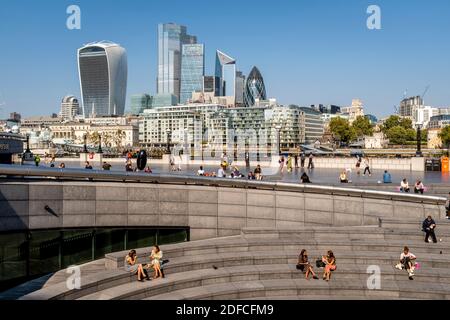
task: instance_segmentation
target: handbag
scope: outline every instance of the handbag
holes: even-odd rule
[[[319,268],[323,268],[325,267],[325,263],[320,259],[317,259],[316,262],[316,267]]]

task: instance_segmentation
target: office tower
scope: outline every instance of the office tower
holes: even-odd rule
[[[244,104],[248,107],[255,105],[256,99],[261,100],[267,100],[265,87],[263,78],[261,74],[257,68],[253,67],[247,79],[245,88],[244,97]]]
[[[179,102],[180,94],[181,70],[181,54],[183,44],[194,44],[198,41],[195,36],[191,36],[186,33],[186,27],[172,23],[158,24],[158,65],[157,88],[157,94],[172,94],[176,96]]]
[[[137,115],[143,112],[143,110],[147,109],[152,107],[152,98],[150,95],[146,94],[137,94],[131,96],[131,103],[130,110],[131,114]]]
[[[219,96],[220,94],[220,78],[215,76],[204,76],[203,79],[203,93],[213,93],[213,96]]]
[[[217,50],[216,55],[216,59],[215,74],[220,80],[220,96],[230,96],[235,97],[235,91],[236,69],[236,61],[232,58],[221,51]]]
[[[203,83],[202,82],[204,74],[204,44],[183,44],[182,47],[181,81],[180,94],[180,102],[185,103],[192,98],[192,94],[194,91],[198,91],[202,90]]]
[[[111,42],[103,41],[88,44],[78,50],[78,62],[83,114],[84,117],[115,115],[124,115],[127,81],[127,57],[125,49],[117,44]]]
[[[238,71],[236,72],[235,91],[235,105],[239,107],[244,105],[244,100],[245,80],[245,76],[242,72]]]
[[[78,99],[73,96],[67,96],[62,99],[61,106],[60,117],[64,120],[73,120],[79,113],[79,104]]]
[[[165,107],[170,106],[174,106],[177,104],[177,100],[178,100],[176,96],[172,94],[157,94],[153,96],[152,101],[152,108]]]

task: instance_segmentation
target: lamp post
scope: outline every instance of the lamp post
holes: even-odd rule
[[[422,157],[423,155],[421,151],[421,124],[419,123],[417,123],[417,135],[416,133],[417,144],[416,157]]]
[[[83,149],[83,153],[88,153],[87,146],[87,134],[84,134],[83,137],[84,144]]]
[[[99,138],[99,145],[97,153],[101,154],[103,153],[101,145],[102,143],[102,137],[100,133]]]
[[[169,129],[166,130],[167,136],[167,154],[170,154],[171,153],[170,146],[170,138],[171,130]]]
[[[281,155],[281,134],[280,136],[281,130],[281,125],[277,125],[275,128],[277,131],[278,151],[280,157]]]

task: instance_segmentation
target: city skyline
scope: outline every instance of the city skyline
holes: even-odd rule
[[[172,10],[154,10],[166,6],[161,0],[150,4],[140,1],[133,1],[124,8],[112,2],[99,1],[94,4],[86,1],[77,1],[82,13],[82,29],[70,31],[65,26],[67,1],[56,4],[45,1],[36,4],[30,1],[7,2],[0,13],[0,35],[6,45],[1,54],[0,103],[6,102],[1,111],[3,117],[14,110],[26,116],[50,114],[58,111],[61,99],[69,93],[82,100],[77,75],[76,49],[89,42],[106,39],[118,43],[127,50],[129,61],[129,84],[127,88],[126,111],[130,106],[130,96],[139,93],[155,93],[155,80],[157,76],[157,24],[171,22],[185,26],[205,44],[205,74],[214,75],[214,50],[222,50],[238,61],[238,68],[247,76],[253,66],[257,66],[263,75],[269,98],[275,97],[282,104],[296,104],[306,106],[319,103],[348,106],[353,98],[360,98],[365,102],[366,111],[379,117],[393,113],[403,96],[403,92],[408,88],[408,96],[421,95],[427,85],[431,86],[424,101],[426,105],[443,106],[450,105],[450,92],[447,74],[450,69],[450,62],[444,57],[450,45],[434,34],[450,29],[448,14],[450,4],[437,2],[430,6],[423,0],[393,2],[377,1],[382,11],[382,30],[368,30],[366,25],[368,1],[350,1],[344,6],[333,5],[331,1],[309,4],[304,1],[282,1],[280,9],[271,6],[268,2],[258,8],[246,3],[238,4],[243,10],[223,9],[223,15],[231,18],[218,23],[206,13],[215,10],[201,4],[192,6],[176,0]],[[242,28],[238,20],[244,16],[243,12],[262,19],[252,19],[252,28]],[[43,50],[50,41],[60,43],[55,50]],[[197,5],[203,8],[201,19],[196,19]],[[37,48],[32,56],[24,52],[29,46]],[[107,15],[121,18],[113,25]],[[271,23],[261,18],[269,16]],[[29,10],[21,10],[26,3]],[[412,51],[410,43],[415,43]]]

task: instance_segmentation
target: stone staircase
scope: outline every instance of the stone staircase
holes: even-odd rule
[[[164,258],[170,260],[165,269],[166,278],[137,283],[136,276],[131,276],[122,269],[126,251],[105,255],[105,271],[82,276],[82,289],[68,290],[65,281],[44,287],[21,298],[25,300],[48,299],[116,300],[137,299],[159,300],[164,299],[344,299],[450,299],[450,222],[446,220],[438,221],[437,238],[443,240],[436,244],[424,242],[424,235],[421,231],[421,220],[394,220],[384,219],[376,226],[354,227],[309,227],[276,229],[270,228],[243,228],[241,235],[162,246]],[[331,281],[304,279],[304,275],[295,268],[298,254],[303,248],[307,249],[312,263],[329,249],[333,250],[337,259],[337,270],[333,273]],[[411,252],[417,255],[421,268],[417,270],[413,281],[409,280],[406,271],[394,269],[404,245],[409,245]],[[381,288],[376,290],[369,289],[367,283],[369,275],[368,267],[374,265],[380,268]],[[148,264],[151,248],[137,249],[139,261]],[[321,279],[322,269],[314,268]]]

